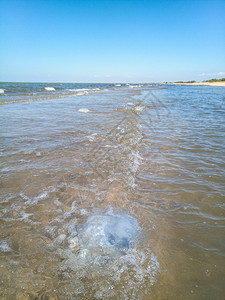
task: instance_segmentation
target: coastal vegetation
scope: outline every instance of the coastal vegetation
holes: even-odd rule
[[[207,80],[200,82],[196,82],[195,80],[187,81],[177,81],[173,83],[177,84],[185,84],[200,83],[216,83],[225,82],[225,78],[216,79],[214,78],[212,79]]]
[[[193,80],[191,81],[178,81],[174,83],[193,83],[197,82]]]
[[[204,81],[202,82],[218,82],[225,81],[225,78],[220,78],[222,79],[212,79]]]

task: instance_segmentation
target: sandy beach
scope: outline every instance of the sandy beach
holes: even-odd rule
[[[223,81],[219,81],[221,82],[203,82],[187,83],[169,83],[167,84],[178,85],[195,85],[200,86],[198,85],[209,86],[224,86],[225,88],[225,82]]]

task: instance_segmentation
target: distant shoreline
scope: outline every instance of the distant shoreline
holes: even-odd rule
[[[195,85],[200,86],[198,85],[209,86],[221,86],[225,87],[225,82],[223,81],[220,81],[216,82],[201,82],[187,83],[183,82],[185,83],[167,83],[165,84],[174,85]]]

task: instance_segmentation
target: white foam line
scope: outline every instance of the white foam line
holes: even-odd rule
[[[90,110],[86,108],[82,108],[77,110],[80,112],[85,113],[89,113],[90,111]]]
[[[55,91],[55,88],[53,87],[45,87],[43,88],[47,91]]]

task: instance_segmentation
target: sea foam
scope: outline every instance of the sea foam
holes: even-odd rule
[[[47,91],[55,91],[55,88],[53,87],[45,87],[43,88]]]
[[[80,112],[85,113],[91,112],[90,111],[90,110],[86,108],[82,108],[77,110]]]

